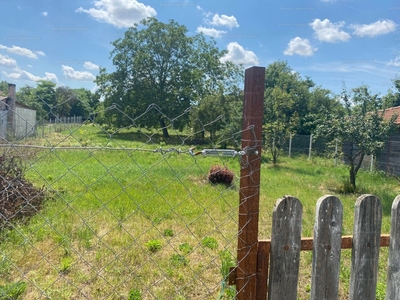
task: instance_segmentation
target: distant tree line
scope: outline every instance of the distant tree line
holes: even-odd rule
[[[66,86],[56,86],[56,84],[50,81],[41,80],[37,82],[36,87],[33,87],[26,85],[20,88],[16,94],[17,101],[29,106],[36,110],[37,119],[62,117],[81,116],[85,119],[89,117],[89,114],[95,111],[98,107],[100,103],[98,94],[93,93],[89,90],[84,88],[73,89]],[[5,81],[0,81],[0,91],[6,96],[8,92],[8,83]]]

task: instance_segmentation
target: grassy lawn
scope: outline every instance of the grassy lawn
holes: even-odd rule
[[[21,299],[49,298],[54,299],[215,299],[228,299],[229,288],[222,285],[221,267],[233,260],[236,254],[240,164],[238,158],[192,156],[187,153],[193,142],[183,136],[174,136],[169,140],[164,139],[157,133],[129,130],[110,135],[91,125],[85,125],[69,131],[54,132],[46,138],[29,141],[33,144],[44,146],[88,146],[103,147],[96,149],[34,149],[16,148],[12,150],[25,157],[27,162],[26,178],[39,187],[45,185],[49,196],[42,210],[26,224],[15,224],[14,229],[0,232],[0,289],[21,281],[28,283]],[[290,159],[282,156],[279,166],[269,164],[268,154],[264,152],[261,174],[260,239],[269,239],[273,206],[277,199],[288,194],[298,197],[303,204],[303,236],[312,236],[315,214],[315,205],[319,197],[328,194],[338,195],[344,205],[343,235],[351,235],[353,228],[354,203],[360,194],[369,193],[377,195],[383,203],[383,233],[389,233],[391,203],[400,190],[398,181],[381,173],[360,172],[357,180],[359,190],[357,194],[340,194],[343,183],[347,178],[347,169],[341,165],[335,167],[332,159],[298,157]],[[215,164],[225,165],[237,175],[232,186],[211,185],[207,180],[208,169]],[[299,298],[304,299],[309,297],[311,253],[302,253]],[[347,298],[351,251],[342,251],[341,284],[341,299]],[[384,294],[385,288],[387,249],[381,249],[378,292]],[[165,149],[181,149],[183,153],[172,151],[167,153],[151,152],[161,147]]]

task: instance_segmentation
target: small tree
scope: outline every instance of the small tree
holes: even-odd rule
[[[352,89],[352,98],[348,93],[344,87],[341,96],[344,107],[344,115],[332,115],[328,117],[326,121],[318,126],[318,131],[319,135],[323,135],[337,140],[340,144],[349,143],[350,147],[349,151],[342,151],[342,154],[348,159],[349,167],[349,183],[352,191],[356,190],[356,177],[364,159],[365,155],[378,155],[384,146],[386,140],[394,129],[394,124],[395,116],[389,121],[384,120],[382,111],[379,110],[381,104],[377,94],[371,94],[366,85]]]

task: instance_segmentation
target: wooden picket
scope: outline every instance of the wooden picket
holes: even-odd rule
[[[380,200],[375,195],[361,195],[355,203],[353,236],[342,236],[342,229],[343,207],[341,201],[335,196],[328,195],[320,198],[317,203],[313,238],[301,238],[302,204],[296,197],[286,196],[276,202],[273,213],[271,240],[258,241],[257,272],[256,271],[257,286],[256,297],[250,299],[288,300],[297,299],[297,292],[300,251],[313,250],[311,293],[311,300],[338,299],[340,263],[341,249],[352,249],[349,299],[376,299],[376,294],[379,252],[380,247],[389,247],[386,300],[400,300],[400,196],[396,197],[392,205],[391,226],[390,236],[386,234],[381,235],[382,207]],[[230,283],[235,284],[237,271],[233,269],[230,276]]]
[[[342,239],[342,221],[343,207],[341,202],[336,196],[324,196],[319,199],[317,203],[316,216],[314,231],[313,256],[312,267],[312,272],[311,299],[337,299],[338,293],[341,249]]]

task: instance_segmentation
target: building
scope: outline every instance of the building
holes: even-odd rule
[[[8,93],[7,97],[4,96],[0,96],[0,139],[6,140],[10,140],[15,138],[20,139],[35,134],[36,116],[36,111],[30,107],[21,103],[17,101],[16,96],[16,88],[15,84],[8,84]]]

